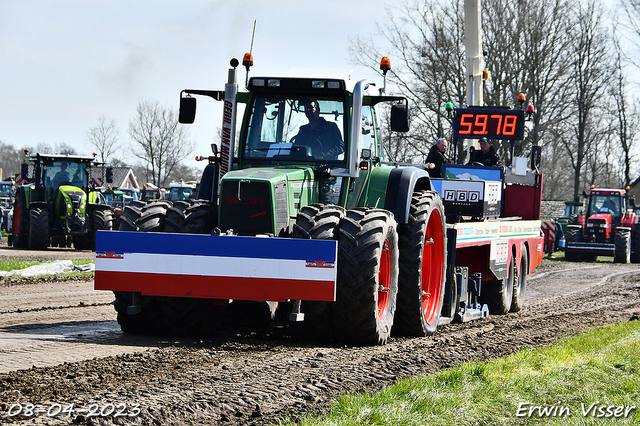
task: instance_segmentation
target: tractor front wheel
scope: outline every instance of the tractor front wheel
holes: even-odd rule
[[[28,243],[30,249],[42,250],[47,248],[49,244],[49,225],[48,218],[49,214],[48,209],[41,207],[32,208],[29,213],[30,217]]]
[[[567,248],[570,243],[579,242],[580,240],[581,229],[579,228],[567,227],[565,235],[565,258],[567,261],[578,262],[582,260],[581,255]]]
[[[333,240],[337,239],[340,221],[345,215],[345,210],[340,206],[328,204],[312,204],[302,208],[296,218],[292,233],[292,238],[305,239],[314,239]],[[333,303],[324,301],[301,301],[301,311],[304,315],[304,321],[290,323],[289,328],[293,337],[302,340],[331,340],[334,334],[333,329],[333,311],[332,307]]]
[[[626,264],[631,262],[631,232],[626,229],[618,229],[615,231],[614,238],[615,249],[614,256],[614,263],[622,263]]]
[[[340,225],[338,240],[338,273],[336,301],[334,307],[334,325],[337,338],[350,344],[384,344],[390,335],[395,315],[398,288],[399,258],[398,237],[396,229],[397,224],[393,216],[389,211],[373,208],[359,208],[352,210],[348,210]]]
[[[23,191],[18,190],[15,199],[13,221],[13,234],[12,243],[15,248],[24,248],[28,247],[28,224],[29,218],[28,216],[29,212],[26,203],[25,195]]]

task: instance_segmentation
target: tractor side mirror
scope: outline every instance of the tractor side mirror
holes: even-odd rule
[[[195,121],[196,107],[196,98],[187,96],[188,97],[181,97],[180,100],[179,119],[179,123],[184,124],[191,124]]]
[[[393,104],[391,107],[391,130],[398,132],[408,132],[410,128],[410,113],[408,103],[405,102],[405,104]]]
[[[106,172],[106,182],[109,183],[113,183],[113,167],[107,167]]]
[[[29,179],[28,173],[29,175],[29,165],[28,163],[24,163],[22,164],[21,165],[21,178],[25,181]]]
[[[629,203],[632,208],[635,208],[636,206],[635,196],[630,196],[629,199]]]

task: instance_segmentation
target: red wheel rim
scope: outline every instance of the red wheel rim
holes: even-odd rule
[[[439,210],[434,209],[429,216],[425,232],[425,240],[423,252],[421,280],[422,300],[422,310],[427,324],[432,324],[438,317],[440,306],[445,259],[444,240],[442,225],[442,218]]]
[[[389,305],[391,280],[391,262],[390,247],[388,239],[385,239],[380,258],[380,265],[378,277],[378,319],[383,320],[387,313]]]

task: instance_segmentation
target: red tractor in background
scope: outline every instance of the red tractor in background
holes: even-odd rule
[[[565,250],[565,258],[570,261],[595,261],[598,256],[613,256],[615,263],[640,262],[640,231],[638,221],[638,214],[634,211],[635,205],[635,199],[628,196],[627,191],[623,189],[600,189],[592,188],[585,204],[586,210],[568,224],[565,236],[566,245]]]

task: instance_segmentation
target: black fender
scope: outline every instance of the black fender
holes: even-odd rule
[[[433,190],[430,178],[428,172],[425,170],[410,166],[406,167],[395,168],[391,171],[387,185],[387,190],[385,200],[384,209],[391,211],[394,215],[397,223],[407,223],[413,194],[417,190]]]
[[[202,174],[197,196],[198,199],[203,199],[207,200],[211,202],[217,203],[218,189],[218,183],[219,165],[216,161],[216,163],[212,164],[211,163],[206,166]]]
[[[30,210],[37,207],[46,208],[48,211],[49,207],[49,206],[47,202],[45,201],[34,201],[32,200],[29,205],[28,208]]]
[[[85,214],[90,218],[92,218],[94,213],[97,211],[104,211],[111,210],[111,208],[109,205],[94,203],[87,203],[86,206],[85,210]]]

